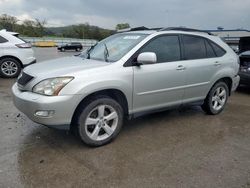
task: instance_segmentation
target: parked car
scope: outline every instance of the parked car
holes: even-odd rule
[[[21,69],[27,66],[36,62],[36,58],[34,57],[34,53],[31,47],[32,47],[30,43],[26,43],[23,39],[18,38],[18,33],[10,32],[9,32],[5,30],[1,30],[0,33],[0,76],[2,77],[9,78],[13,78],[18,76],[21,71]]]
[[[159,30],[151,30],[133,31],[115,34],[101,41],[82,56],[76,56],[57,59],[27,67],[12,88],[15,106],[35,122],[60,129],[71,129],[78,133],[83,142],[92,146],[98,146],[106,144],[116,137],[122,128],[124,117],[134,117],[139,114],[177,107],[182,105],[191,104],[201,105],[205,112],[212,115],[222,112],[230,95],[236,88],[239,82],[238,72],[239,68],[238,56],[234,53],[232,49],[219,38],[197,30],[178,28],[168,28]]]
[[[240,55],[239,53],[240,61],[240,69],[239,74],[241,79],[240,80],[240,84],[246,85],[250,86],[250,37],[241,37],[239,43],[239,49]]]
[[[83,47],[81,43],[77,42],[71,42],[73,43],[69,43],[59,46],[57,49],[60,51],[72,50],[79,51],[83,49]]]

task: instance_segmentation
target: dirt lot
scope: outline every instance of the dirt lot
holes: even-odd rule
[[[113,143],[100,148],[88,148],[68,132],[55,130],[31,122],[13,106],[10,89],[15,80],[0,79],[0,187],[131,187],[195,187],[200,188],[223,187],[227,188],[231,187],[250,188],[250,88],[240,88],[230,99],[225,111],[217,116],[209,116],[204,114],[199,107],[193,107],[153,114],[135,119],[126,123],[121,133]],[[72,52],[59,53],[54,49],[34,49],[39,62],[43,60],[58,57],[64,55],[72,55]]]

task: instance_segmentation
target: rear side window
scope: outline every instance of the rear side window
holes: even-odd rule
[[[206,40],[205,39],[205,43],[207,52],[207,58],[212,58],[217,57],[210,43]]]
[[[1,36],[0,37],[0,43],[4,43],[9,41],[7,40]]]
[[[219,57],[223,56],[226,52],[226,51],[213,42],[209,41],[209,42],[214,50],[215,53],[217,57]]]
[[[198,59],[202,59],[207,57],[206,52],[205,42],[203,38],[194,36],[184,35],[183,36],[184,54],[185,59],[187,60]]]
[[[179,37],[176,35],[168,35],[164,36],[161,36],[154,39],[144,46],[140,51],[140,53],[145,52],[153,52],[156,54],[157,58],[157,63],[159,63],[177,61],[181,59],[180,48],[179,41]]]

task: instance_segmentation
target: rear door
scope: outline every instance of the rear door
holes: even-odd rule
[[[215,43],[211,44],[210,40],[205,38],[193,35],[182,35],[183,55],[185,61],[183,63],[186,68],[187,77],[185,90],[184,95],[183,102],[191,102],[201,100],[203,100],[206,96],[210,86],[210,81],[214,74],[220,69],[222,62],[217,56],[214,50],[212,45],[216,45]],[[220,55],[222,55],[222,51]]]
[[[144,65],[138,66],[133,66],[134,74],[134,82],[133,105],[134,112],[135,112],[160,108],[169,106],[178,105],[182,104],[182,99],[184,92],[183,88],[185,84],[186,75],[184,70],[181,64],[181,53],[179,37],[178,35],[163,35],[156,38],[152,40],[142,47],[138,54],[144,52],[154,52],[157,57],[157,63],[153,64]]]

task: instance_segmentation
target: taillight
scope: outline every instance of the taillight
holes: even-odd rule
[[[33,46],[29,43],[23,43],[21,44],[17,44],[15,45],[19,48],[31,48]]]

